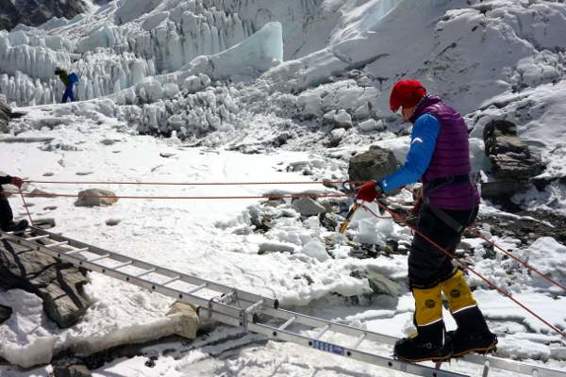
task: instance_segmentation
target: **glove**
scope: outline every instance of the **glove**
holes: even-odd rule
[[[21,178],[17,177],[11,177],[11,181],[10,183],[15,186],[19,188],[21,188],[22,184],[23,184],[23,180]]]
[[[372,202],[382,195],[383,191],[376,181],[372,180],[362,185],[359,189],[355,200],[361,200],[369,202]]]

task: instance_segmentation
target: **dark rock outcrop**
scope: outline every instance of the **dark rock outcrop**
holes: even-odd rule
[[[56,0],[16,0],[13,2],[9,0],[0,0],[0,30],[10,30],[20,23],[31,26],[36,26],[40,25],[54,17],[62,17],[70,19],[83,12],[87,9],[87,5],[81,0],[68,0],[64,1]]]
[[[62,263],[49,255],[3,239],[0,243],[0,287],[7,289],[19,288],[35,294],[42,298],[45,312],[49,318],[62,328],[67,328],[77,323],[90,305],[90,301],[83,292],[83,286],[89,282],[84,273],[70,264]]]
[[[392,152],[376,146],[372,146],[369,151],[358,154],[350,159],[348,171],[350,181],[358,182],[370,180],[379,180],[395,171],[399,165],[397,160]]]
[[[482,197],[490,199],[496,199],[503,198],[526,189],[531,179],[544,171],[544,165],[539,158],[532,154],[526,144],[518,137],[516,124],[503,120],[495,120],[487,124],[484,130],[483,137],[485,145],[485,152],[492,164],[492,169],[491,173],[493,181],[482,184]]]

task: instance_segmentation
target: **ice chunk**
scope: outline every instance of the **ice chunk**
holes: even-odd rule
[[[331,259],[327,252],[323,244],[317,239],[313,239],[305,245],[302,250],[303,253],[316,259],[322,262]]]
[[[251,37],[227,50],[212,56],[201,56],[194,59],[185,69],[189,69],[185,76],[201,73],[204,73],[213,78],[218,79],[230,78],[234,80],[243,80],[256,77],[283,61],[283,46],[282,25],[278,22],[272,22],[267,24]]]

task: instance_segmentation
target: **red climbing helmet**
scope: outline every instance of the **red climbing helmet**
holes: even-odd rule
[[[428,93],[420,82],[416,80],[401,80],[394,85],[390,96],[390,108],[393,112],[397,112],[400,107],[411,107],[416,106],[421,99]]]

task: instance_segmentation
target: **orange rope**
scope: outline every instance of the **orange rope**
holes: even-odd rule
[[[48,184],[77,185],[97,184],[110,185],[143,185],[166,186],[233,186],[256,185],[288,185],[333,184],[342,184],[345,182],[353,184],[361,183],[360,182],[350,181],[327,180],[319,181],[293,181],[251,182],[247,181],[241,182],[162,182],[158,181],[154,182],[150,181],[146,182],[122,181],[58,181],[36,180],[26,180],[25,182],[31,183]]]
[[[287,199],[310,198],[343,198],[348,196],[344,194],[316,194],[302,193],[300,194],[271,194],[243,196],[143,196],[121,195],[84,195],[79,197],[84,198],[120,199],[138,199],[147,200],[151,199],[168,200],[213,200],[236,199],[266,199],[270,200]],[[29,193],[27,194],[22,194],[26,197],[36,197],[53,198],[58,197],[79,198],[78,194],[43,193]]]
[[[561,330],[537,314],[532,310],[513,297],[510,293],[503,289],[498,287],[497,285],[470,267],[465,265],[457,260],[456,261],[463,269],[472,273],[477,276],[492,288],[499,292],[501,294],[506,297],[525,310],[534,317],[556,332],[562,337],[566,337],[566,333]],[[440,251],[452,259],[454,258],[451,253],[418,230],[409,224],[405,223],[411,230],[431,244]],[[378,205],[393,216],[393,217],[401,220],[402,216],[391,210],[385,205],[377,201]],[[364,208],[378,218],[379,216],[369,208]]]

